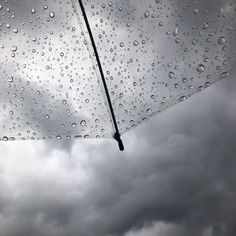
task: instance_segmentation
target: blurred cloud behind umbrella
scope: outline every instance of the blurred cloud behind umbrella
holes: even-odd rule
[[[234,1],[226,0],[201,0],[197,1],[187,0],[121,0],[117,1],[81,0],[64,1],[22,0],[14,1],[0,1],[0,101],[1,105],[0,126],[0,140],[52,139],[92,138],[113,137],[118,141],[121,151],[123,147],[120,135],[148,120],[151,117],[180,102],[184,101],[190,96],[208,87],[218,80],[235,76],[234,69],[236,58],[236,5]]]

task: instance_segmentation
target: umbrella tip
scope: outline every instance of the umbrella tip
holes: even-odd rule
[[[113,137],[114,137],[114,138],[118,143],[120,151],[124,151],[124,147],[123,142],[121,139],[121,138],[120,134],[116,132]]]

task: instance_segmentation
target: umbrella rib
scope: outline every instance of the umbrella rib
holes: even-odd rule
[[[118,142],[119,148],[122,152],[124,149],[124,147],[118,127],[114,111],[111,100],[110,96],[106,82],[102,67],[101,63],[97,49],[90,25],[88,20],[87,16],[82,0],[78,0],[80,5],[85,22],[90,38],[95,55],[100,73],[105,91],[106,94],[109,107],[113,122],[115,129],[114,139]]]

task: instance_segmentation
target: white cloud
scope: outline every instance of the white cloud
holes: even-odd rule
[[[158,223],[154,223],[137,231],[131,231],[125,234],[124,236],[172,236],[179,235],[183,230],[183,229],[173,224],[170,224],[162,222],[156,222]]]

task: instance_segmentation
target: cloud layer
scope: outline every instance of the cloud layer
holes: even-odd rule
[[[122,236],[177,236],[181,235],[206,236],[234,236],[236,231],[234,222],[236,209],[235,172],[236,162],[235,155],[236,151],[235,140],[236,135],[235,120],[235,97],[234,90],[236,86],[234,80],[225,80],[183,103],[156,117],[149,122],[125,135],[126,151],[122,153],[118,152],[116,145],[113,141],[91,140],[75,142],[70,149],[66,149],[64,142],[60,149],[52,143],[35,142],[11,143],[1,144],[0,149],[1,156],[0,169],[0,231],[3,236],[19,236],[24,235],[39,236],[77,236]]]

